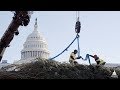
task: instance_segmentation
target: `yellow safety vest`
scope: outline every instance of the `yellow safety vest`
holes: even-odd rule
[[[100,59],[96,60],[98,61],[99,60],[100,61],[99,65],[102,65],[104,62],[104,60]]]

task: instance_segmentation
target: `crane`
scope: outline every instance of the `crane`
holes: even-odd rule
[[[13,18],[10,24],[7,29],[3,35],[0,40],[0,62],[1,60],[6,49],[6,48],[10,46],[11,45],[9,45],[12,40],[13,40],[14,36],[14,35],[18,35],[19,33],[18,29],[20,25],[21,26],[27,26],[29,24],[31,15],[32,13],[32,11],[12,11],[14,14]]]

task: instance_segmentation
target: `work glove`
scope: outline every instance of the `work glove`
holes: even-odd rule
[[[80,56],[78,57],[76,58],[78,59],[83,58]]]

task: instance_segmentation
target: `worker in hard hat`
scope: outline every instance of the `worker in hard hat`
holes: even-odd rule
[[[96,55],[92,56],[94,55],[88,55],[94,58],[98,66],[99,65],[105,65],[106,62],[105,61],[101,59]]]
[[[72,65],[78,64],[79,63],[76,61],[74,60],[82,58],[80,55],[80,57],[76,57],[76,55],[78,51],[76,50],[75,50],[70,54],[69,61]]]

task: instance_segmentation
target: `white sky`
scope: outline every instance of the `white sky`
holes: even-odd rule
[[[80,43],[81,55],[84,59],[87,53],[90,54],[96,54],[101,57],[100,58],[105,60],[108,63],[120,63],[120,45],[119,41],[120,37],[120,11],[80,11],[80,21],[82,26],[81,28],[80,39]],[[4,60],[8,60],[9,63],[11,63],[15,60],[19,60],[21,56],[21,52],[20,52],[23,48],[23,44],[26,40],[27,37],[34,29],[35,18],[38,18],[38,31],[42,33],[46,39],[48,43],[48,49],[50,50],[51,54],[50,56],[52,57],[58,54],[68,46],[76,36],[75,29],[76,15],[76,11],[34,11],[34,12],[31,17],[31,21],[27,27],[21,26],[20,26],[19,30],[20,34],[19,35],[14,37],[13,41],[10,43],[10,47],[7,48],[3,57]],[[9,11],[0,11],[0,39],[12,20],[13,14],[13,13]],[[57,58],[54,60],[61,61],[68,61],[69,57],[69,54],[75,49],[77,49],[77,40],[67,51]],[[79,58],[79,63],[88,63],[88,61],[83,61]],[[95,64],[95,62],[91,57],[91,62]]]

